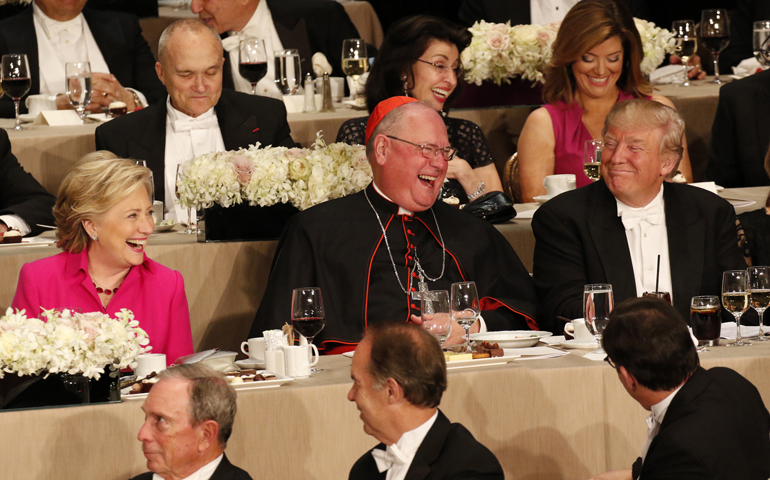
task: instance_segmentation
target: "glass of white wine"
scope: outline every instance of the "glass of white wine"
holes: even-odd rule
[[[696,25],[693,20],[679,20],[672,23],[672,31],[674,35],[675,45],[675,54],[680,57],[684,66],[684,82],[680,86],[686,87],[691,85],[688,78],[689,66],[689,59],[694,55],[697,50],[697,44]]]
[[[603,144],[603,140],[589,140],[585,142],[584,153],[584,172],[588,178],[594,181],[598,181],[601,177],[600,169]]]
[[[751,342],[743,342],[740,327],[740,320],[742,315],[749,308],[749,293],[748,276],[746,270],[731,270],[723,272],[722,291],[722,302],[723,308],[734,315],[736,322],[736,342],[726,346],[750,346]]]
[[[361,75],[368,71],[369,64],[368,59],[366,45],[365,41],[361,39],[344,39],[342,47],[342,69],[345,74],[353,79],[356,87],[355,92],[351,92],[351,97],[356,100],[356,103],[361,103],[358,98],[363,99],[363,92],[358,83],[358,80]]]
[[[757,339],[760,341],[768,341],[763,330],[763,313],[770,305],[770,267],[766,266],[753,266],[748,268],[748,277],[751,307],[758,313],[759,319],[759,330]]]

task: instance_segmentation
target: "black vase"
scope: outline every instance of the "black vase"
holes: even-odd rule
[[[198,218],[198,242],[266,240],[278,239],[289,219],[299,211],[293,205],[280,203],[269,207],[250,206],[246,202],[226,208],[217,205],[203,210],[203,215]]]

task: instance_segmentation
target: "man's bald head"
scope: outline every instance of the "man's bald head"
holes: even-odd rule
[[[189,18],[176,21],[169,25],[163,32],[159,40],[158,53],[158,59],[161,64],[168,60],[168,55],[169,45],[176,33],[183,32],[193,35],[209,35],[212,41],[218,45],[220,56],[224,55],[220,37],[214,29],[204,22],[198,19]]]

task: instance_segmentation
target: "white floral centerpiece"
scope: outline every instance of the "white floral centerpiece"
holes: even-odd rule
[[[5,373],[14,373],[20,376],[57,373],[80,374],[89,378],[99,379],[107,365],[111,376],[117,375],[121,368],[136,367],[134,362],[137,356],[150,350],[148,337],[130,310],[123,309],[113,318],[101,312],[77,313],[67,310],[62,311],[44,310],[42,316],[44,320],[27,317],[24,310],[14,312],[9,307],[5,315],[0,317],[0,378],[4,377]]]
[[[32,0],[0,0],[0,6],[5,5],[28,5],[32,3]]]
[[[205,154],[184,163],[177,182],[178,202],[185,208],[206,209],[216,204],[226,208],[246,201],[252,206],[270,206],[280,203],[291,203],[301,211],[319,203],[360,191],[368,185],[372,178],[371,168],[367,160],[363,146],[340,143],[326,144],[319,133],[311,148],[297,148],[275,147],[259,148],[259,143],[246,149]]]
[[[481,85],[483,81],[488,80],[498,85],[509,82],[514,78],[544,83],[544,72],[553,55],[552,46],[561,23],[554,23],[542,26],[538,25],[517,25],[488,23],[484,21],[475,23],[469,30],[472,35],[471,44],[462,52],[461,57],[467,82]],[[644,58],[641,64],[641,71],[648,75],[661,64],[667,53],[674,53],[673,34],[665,29],[657,27],[654,23],[634,18],[635,24],[640,34],[643,46]]]

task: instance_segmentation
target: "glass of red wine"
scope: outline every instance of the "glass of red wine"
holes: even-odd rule
[[[22,130],[19,118],[19,104],[22,97],[27,94],[31,86],[31,80],[29,72],[28,60],[26,54],[7,54],[2,56],[2,85],[4,93],[13,99],[15,107],[15,115],[16,121],[13,130]]]
[[[325,314],[322,296],[320,287],[301,287],[293,290],[292,297],[292,323],[295,331],[299,333],[305,337],[310,345],[312,344],[314,337],[323,330],[325,323]],[[311,372],[316,373],[322,370],[311,368]]]
[[[239,74],[252,84],[252,94],[257,95],[257,83],[267,74],[267,59],[265,45],[262,39],[248,38],[241,41],[239,45]]]
[[[728,44],[730,40],[728,15],[726,9],[708,9],[702,11],[700,27],[700,42],[706,49],[710,51],[713,57],[714,65],[715,79],[711,82],[717,84],[722,84],[719,75],[719,71],[718,62],[719,54]]]

